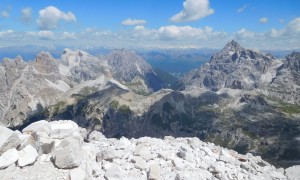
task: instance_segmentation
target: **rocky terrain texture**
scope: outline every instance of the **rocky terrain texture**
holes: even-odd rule
[[[92,56],[85,52],[77,50],[73,51],[69,49],[65,49],[59,61],[55,59],[48,53],[42,52],[37,55],[34,61],[28,62],[24,62],[20,56],[15,59],[5,59],[1,62],[0,69],[0,89],[1,93],[0,98],[0,124],[10,127],[20,126],[26,118],[33,114],[42,110],[46,107],[57,103],[61,97],[68,93],[70,89],[72,92],[79,91],[83,88],[90,85],[104,84],[115,78],[128,86],[133,91],[146,94],[160,88],[160,84],[161,80],[152,72],[152,67],[134,53],[123,50],[118,50],[114,51],[106,57],[99,58]],[[114,72],[124,72],[120,77]],[[111,57],[119,57],[111,60]],[[153,82],[158,82],[158,84],[152,83]],[[126,64],[126,68],[122,68]]]
[[[264,55],[255,51],[246,49],[242,47],[235,41],[231,41],[219,52],[212,56],[209,62],[189,73],[182,79],[180,84],[180,89],[188,89],[192,87],[204,87],[215,91],[219,90],[223,88],[242,89],[251,89],[255,88],[259,86],[266,81],[272,80],[272,76],[264,78],[263,79],[262,75],[267,73],[272,64],[276,63],[275,58],[270,55]]]
[[[64,119],[71,119],[89,133],[95,130],[100,131],[108,138],[140,138],[145,136],[161,138],[170,135],[174,137],[197,137],[206,142],[211,142],[236,151],[242,154],[249,152],[255,155],[259,155],[265,160],[277,167],[287,167],[300,164],[300,106],[298,102],[299,68],[299,53],[294,53],[283,59],[276,59],[270,55],[266,55],[241,47],[236,41],[230,41],[223,50],[212,57],[210,62],[191,72],[177,83],[181,90],[162,89],[158,90],[159,78],[141,58],[130,51],[119,50],[102,57],[94,57],[82,51],[72,51],[66,48],[59,60],[55,60],[47,53],[40,53],[36,61],[23,65],[30,69],[34,64],[35,80],[29,76],[21,81],[22,88],[13,88],[7,87],[3,93],[3,105],[1,110],[4,115],[1,121],[4,125],[20,131],[32,123],[43,119],[49,121]],[[12,65],[4,69],[4,63],[21,64],[16,60],[3,60],[3,73],[16,74],[23,74]],[[15,106],[6,106],[5,102],[17,105]],[[50,79],[45,76],[53,76],[58,79]],[[50,100],[41,101],[44,96]],[[46,96],[51,91],[54,95]],[[15,84],[20,86],[18,79]],[[31,107],[36,107],[35,112]],[[49,73],[52,69],[55,73]],[[28,74],[34,74],[30,70]],[[6,78],[2,82],[6,84]],[[34,89],[27,92],[26,89]],[[33,99],[27,99],[28,95]],[[153,87],[152,81],[156,82]],[[151,76],[147,76],[150,72]]]
[[[267,96],[286,102],[300,104],[299,77],[300,70],[299,69],[300,57],[299,53],[294,52],[283,59],[275,59],[271,54],[266,54],[243,48],[235,41],[231,41],[218,53],[212,56],[209,62],[188,73],[176,84],[176,89],[183,90],[198,88],[206,88],[215,91],[225,88],[248,90],[257,90]]]
[[[213,144],[203,142],[197,138],[175,138],[167,136],[162,139],[158,139],[146,137],[135,139],[128,139],[124,137],[117,139],[107,139],[100,132],[96,131],[89,133],[83,128],[78,127],[73,121],[60,121],[48,122],[44,120],[34,123],[23,129],[22,133],[18,131],[13,131],[4,127],[0,126],[0,175],[1,179],[65,179],[75,180],[96,179],[118,180],[125,179],[134,179],[138,180],[147,179],[155,180],[172,179],[176,180],[197,179],[251,179],[255,180],[260,179],[278,179],[282,180],[286,179],[295,180],[300,178],[300,166],[295,166],[285,169],[281,168],[277,169],[259,157],[249,153],[245,155],[239,154],[233,150],[229,150]]]

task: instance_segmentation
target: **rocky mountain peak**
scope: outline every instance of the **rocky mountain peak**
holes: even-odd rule
[[[57,62],[49,52],[40,52],[36,57],[34,63],[34,67],[38,72],[43,73],[58,73],[58,64]]]
[[[245,50],[237,41],[233,40],[229,42],[225,45],[225,46],[222,51],[225,52],[231,51],[234,52]]]
[[[115,50],[110,53],[106,57],[107,60],[109,65],[112,66],[114,71],[119,74],[119,75],[123,80],[130,81],[136,76],[139,75],[139,76],[143,76],[149,72],[151,71],[151,67],[143,58],[132,51],[121,49],[119,50]]]
[[[78,50],[73,50],[66,48],[65,50],[64,48],[61,58],[61,60],[63,63],[64,64],[71,67],[80,66],[81,62],[90,59],[94,59],[96,58],[91,56],[91,55],[84,51]]]
[[[19,54],[15,59],[5,58],[3,59],[2,64],[3,66],[8,68],[15,67],[20,67],[24,68],[24,67],[26,64],[23,59]]]

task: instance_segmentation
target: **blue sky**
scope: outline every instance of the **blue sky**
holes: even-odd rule
[[[45,45],[52,46],[56,45],[65,46],[86,47],[90,46],[120,48],[201,48],[205,47],[212,48],[221,48],[228,40],[235,39],[248,48],[267,49],[300,49],[300,0],[294,0],[170,0],[78,0],[74,1],[50,0],[0,0],[0,46],[27,45]]]

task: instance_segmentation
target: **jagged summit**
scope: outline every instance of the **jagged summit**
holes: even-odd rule
[[[267,55],[248,49],[243,48],[238,42],[233,40],[228,43],[225,46],[221,51],[217,53],[212,56],[209,63],[202,65],[199,69],[188,74],[184,77],[182,79],[183,84],[190,86],[204,87],[208,88],[212,90],[219,90],[223,88],[244,89],[250,89],[257,88],[261,84],[267,82],[271,82],[272,78],[275,76],[273,72],[271,73],[267,73],[268,70],[273,71],[272,63],[275,60],[273,56]]]
[[[139,75],[143,76],[151,71],[151,66],[146,62],[145,62],[143,58],[132,51],[129,50],[119,49],[118,50],[114,50],[109,54],[106,57],[108,64],[112,66],[114,71],[117,73],[120,78],[127,81],[131,81],[135,76]]]
[[[233,51],[233,52],[245,50],[237,41],[233,40],[232,40],[226,44],[222,51]]]

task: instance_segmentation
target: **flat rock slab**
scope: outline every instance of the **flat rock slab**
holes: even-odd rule
[[[19,152],[19,156],[18,165],[20,167],[22,167],[33,164],[36,160],[38,156],[38,154],[35,148],[34,149],[31,145],[27,145],[24,149]]]
[[[7,167],[14,163],[19,159],[19,155],[17,150],[15,149],[10,149],[4,153],[0,156],[0,169],[6,168]]]

